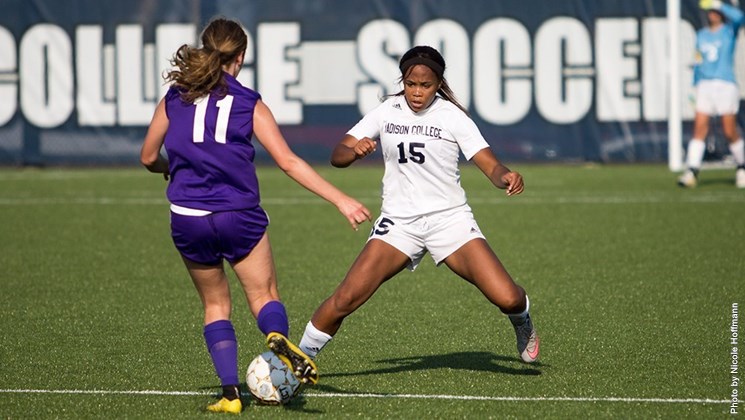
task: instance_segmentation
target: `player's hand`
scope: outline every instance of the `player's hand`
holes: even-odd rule
[[[699,7],[704,10],[708,10],[712,9],[714,10],[718,10],[720,9],[722,5],[722,1],[720,0],[700,0],[699,3]]]
[[[522,176],[517,172],[508,172],[501,177],[501,181],[505,184],[506,188],[506,194],[509,196],[516,195],[522,193],[524,189],[524,182]]]
[[[357,159],[361,159],[372,153],[376,150],[377,146],[377,142],[367,137],[365,137],[357,142],[353,148],[355,155]]]
[[[337,205],[338,210],[345,216],[354,230],[357,231],[360,224],[366,221],[371,221],[372,219],[370,211],[363,205],[356,200],[349,197],[344,197]]]

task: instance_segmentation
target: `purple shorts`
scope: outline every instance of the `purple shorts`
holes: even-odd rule
[[[264,235],[269,222],[267,215],[261,207],[256,208],[245,210],[217,212],[204,216],[192,216],[182,215],[171,212],[171,229],[173,242],[183,257],[200,264],[207,265],[220,265],[224,259],[233,264],[248,255]]]

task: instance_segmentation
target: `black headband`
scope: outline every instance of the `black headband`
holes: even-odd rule
[[[444,67],[435,61],[429,58],[417,56],[409,59],[402,63],[399,68],[403,76],[407,74],[406,73],[410,67],[417,64],[421,64],[425,65],[435,72],[439,79],[443,79]]]

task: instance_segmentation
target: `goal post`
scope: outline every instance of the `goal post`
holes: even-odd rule
[[[668,69],[669,73],[668,84],[669,92],[668,99],[669,103],[668,128],[668,166],[671,171],[681,171],[683,167],[682,117],[681,108],[681,101],[680,80],[681,76],[680,61],[680,0],[667,0],[666,11],[667,15],[669,46],[669,52]]]

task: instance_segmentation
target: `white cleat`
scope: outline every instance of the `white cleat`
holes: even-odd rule
[[[688,169],[679,177],[677,182],[679,186],[686,188],[693,188],[697,186],[697,176],[692,170]]]
[[[533,325],[529,315],[527,317],[524,323],[520,325],[513,325],[516,335],[518,352],[522,360],[527,363],[535,362],[538,359],[540,346],[540,340]]]
[[[736,187],[739,188],[745,188],[745,168],[741,168],[743,167],[737,169],[736,174]]]

